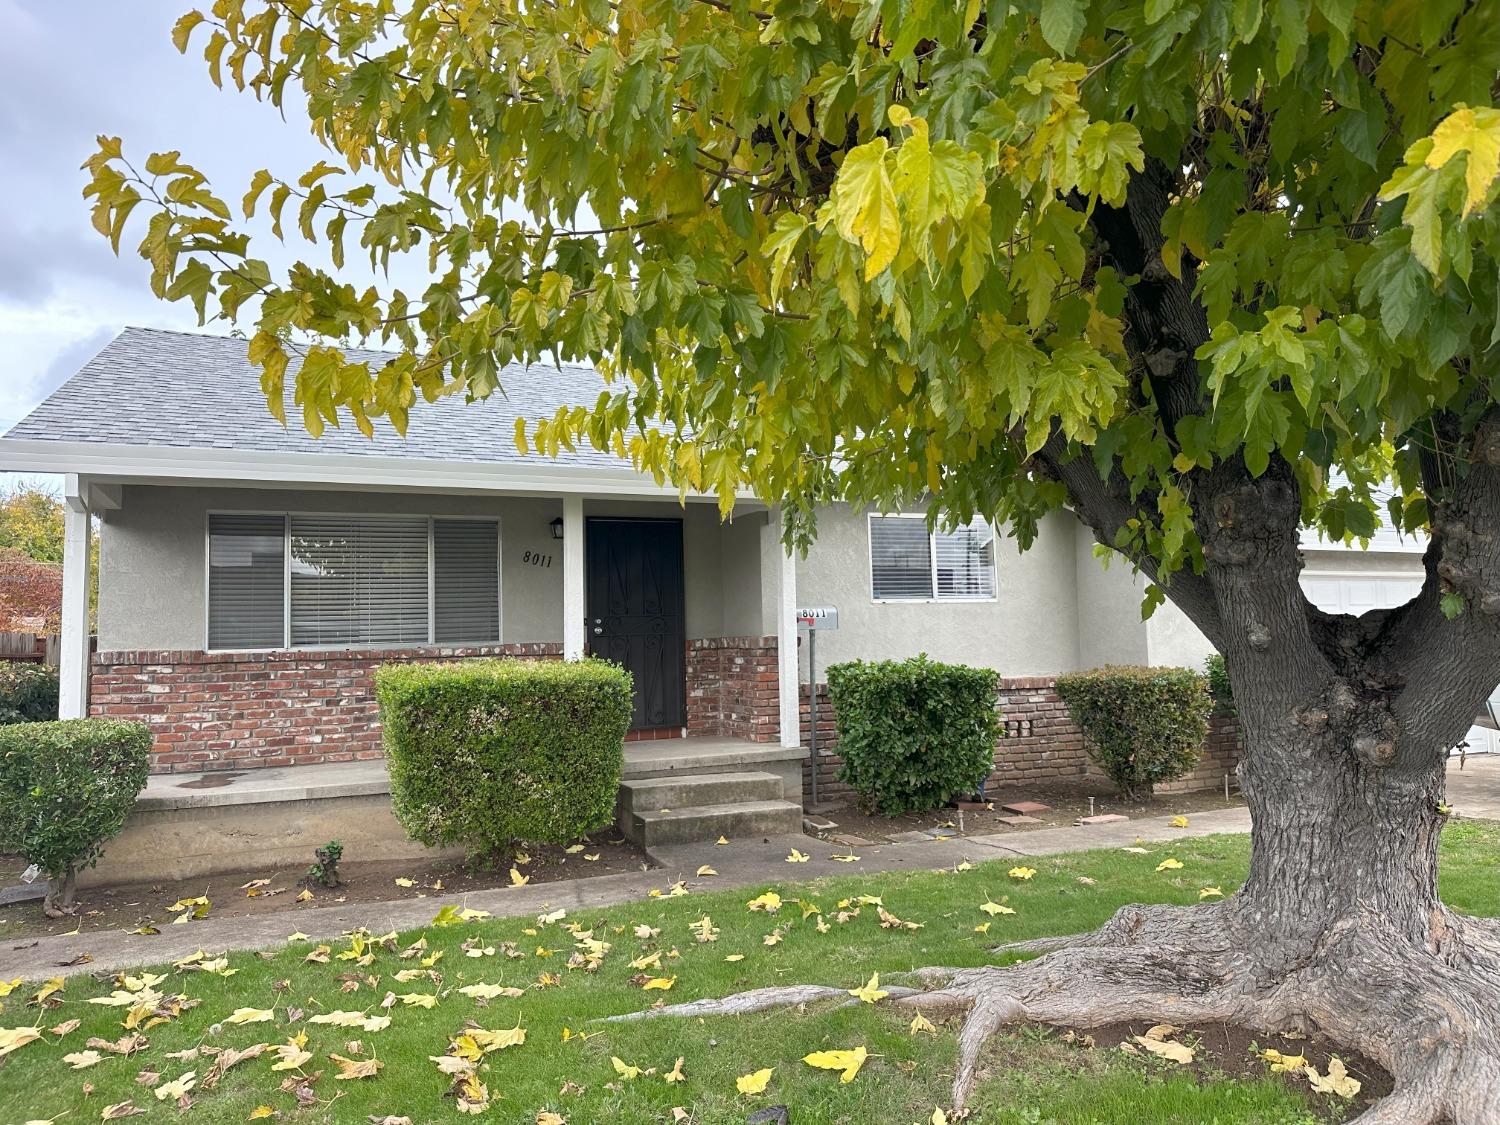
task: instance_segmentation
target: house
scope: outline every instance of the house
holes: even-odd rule
[[[725,522],[713,497],[679,496],[611,455],[585,448],[548,459],[517,452],[513,422],[597,398],[602,379],[591,368],[538,366],[505,370],[503,394],[473,405],[456,398],[415,409],[406,438],[383,426],[368,440],[349,426],[314,438],[269,416],[243,340],[130,327],[0,440],[0,469],[65,474],[67,509],[61,664],[63,716],[95,714],[145,719],[154,730],[153,779],[141,808],[159,814],[136,862],[182,872],[217,838],[243,853],[271,804],[324,801],[314,833],[368,839],[366,851],[399,846],[371,826],[390,822],[370,672],[381,661],[503,654],[564,659],[595,651],[628,666],[637,685],[621,823],[648,840],[736,825],[795,826],[800,823],[810,702],[796,608],[834,605],[838,629],[817,634],[818,670],[834,660],[928,655],[999,669],[1008,735],[994,780],[1015,783],[1077,776],[1084,768],[1081,738],[1049,687],[1057,673],[1109,663],[1201,664],[1209,646],[1170,605],[1140,621],[1140,579],[1123,564],[1102,568],[1087,530],[1066,511],[1046,516],[1036,546],[1025,555],[983,523],[931,536],[919,513],[883,514],[836,505],[820,515],[818,541],[804,559],[782,551],[777,513],[745,494]],[[709,773],[752,776],[736,797],[744,806],[711,819],[713,787],[660,799],[663,785]],[[91,517],[99,527],[97,641],[91,650],[87,601]],[[1201,782],[1221,784],[1231,749],[1206,764]],[[305,856],[308,839],[285,844]]]

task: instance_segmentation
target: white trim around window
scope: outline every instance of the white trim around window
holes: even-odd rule
[[[995,552],[997,536],[993,527],[979,518],[950,532],[927,530],[925,513],[884,513],[867,513],[867,540],[871,602],[876,604],[901,603],[996,602],[998,585]]]
[[[501,534],[499,516],[215,510],[206,513],[204,524],[204,648],[214,652],[361,649],[498,644],[503,636]],[[273,641],[267,630],[278,617],[280,636]],[[310,543],[300,557],[296,545],[299,535]]]

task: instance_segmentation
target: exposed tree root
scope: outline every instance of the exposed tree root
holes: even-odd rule
[[[1266,1034],[1293,1031],[1319,1034],[1384,1066],[1395,1079],[1395,1091],[1358,1118],[1361,1125],[1500,1125],[1500,940],[1493,926],[1443,911],[1433,916],[1429,947],[1419,949],[1376,917],[1347,918],[1294,953],[1265,928],[1260,915],[1233,901],[1197,907],[1127,907],[1093,934],[999,947],[1005,951],[1042,952],[1040,958],[1002,967],[923,970],[897,978],[923,987],[892,986],[887,1001],[937,1017],[963,1014],[952,1097],[956,1109],[970,1099],[987,1041],[1005,1026],[1027,1022],[1089,1027],[1139,1019],[1190,1025],[1221,1021]],[[702,1000],[614,1017],[620,1019],[743,1014],[828,1001],[855,1003],[842,987],[799,985],[759,989],[718,1000]]]

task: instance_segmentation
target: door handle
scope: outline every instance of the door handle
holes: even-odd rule
[[[604,633],[602,626],[596,625],[592,629],[592,633],[597,636]]]

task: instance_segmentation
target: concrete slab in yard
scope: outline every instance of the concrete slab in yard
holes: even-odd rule
[[[1046,823],[1042,820],[1032,815],[1013,815],[1001,816],[997,818],[1001,823],[1013,826],[1022,826]]]
[[[1097,815],[1078,818],[1077,822],[1078,826],[1091,826],[1113,824],[1128,821],[1129,817],[1122,814],[1099,814]]]

